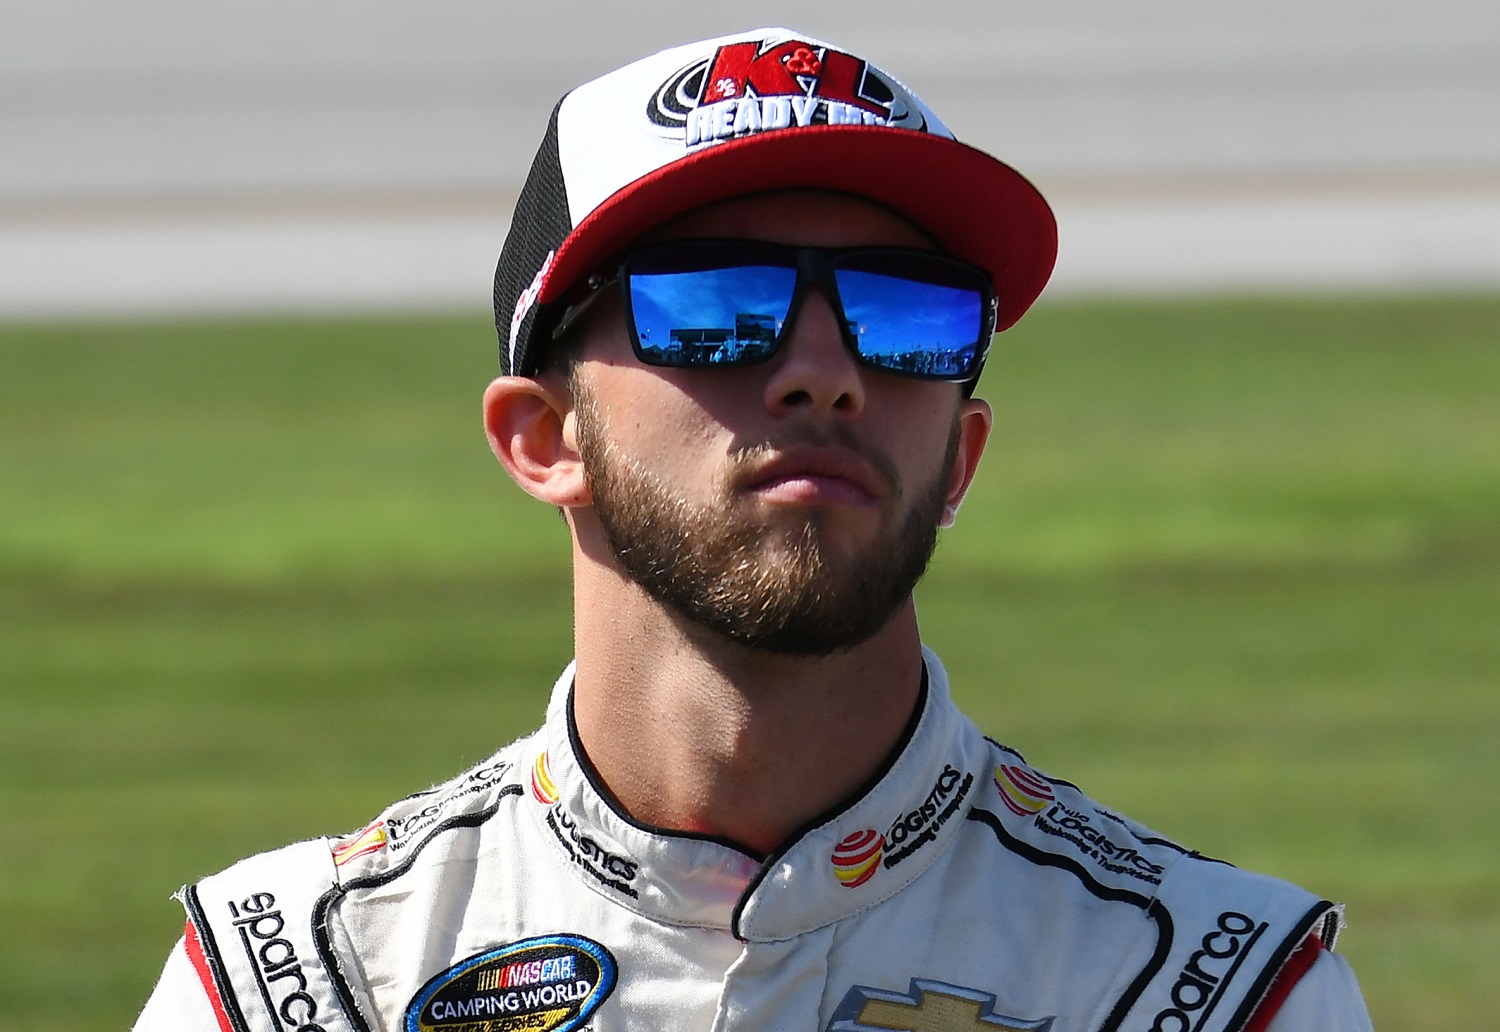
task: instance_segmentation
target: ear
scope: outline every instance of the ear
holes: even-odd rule
[[[959,441],[950,475],[945,507],[939,525],[945,528],[953,526],[959,509],[972,482],[987,442],[993,422],[992,410],[985,400],[973,398],[963,400],[958,419]]]
[[[493,452],[518,485],[535,498],[563,508],[590,504],[591,496],[582,461],[577,451],[572,400],[564,389],[546,380],[509,376],[495,379],[485,391],[483,405],[485,428]]]

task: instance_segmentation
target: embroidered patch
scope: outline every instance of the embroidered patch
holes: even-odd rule
[[[1059,801],[1055,801],[1036,815],[1034,826],[1040,832],[1072,843],[1082,856],[1090,860],[1101,869],[1135,878],[1152,885],[1159,885],[1164,867],[1150,859],[1133,844],[1115,840],[1098,825],[1099,812],[1072,808]]]
[[[973,774],[962,774],[951,764],[946,764],[927,797],[915,808],[896,817],[883,836],[875,829],[862,829],[845,836],[835,847],[830,857],[837,880],[844,888],[855,888],[868,882],[880,869],[893,867],[936,839],[938,832],[959,810],[973,783]]]
[[[840,124],[884,125],[929,132],[920,104],[902,85],[862,59],[827,46],[797,39],[765,39],[727,44],[713,54],[678,71],[653,92],[646,105],[647,118],[667,136],[683,140],[688,149],[767,131]]]
[[[278,1014],[289,1029],[346,1027],[336,1018],[341,1011],[329,997],[327,979],[319,976],[322,964],[310,939],[306,922],[297,920],[295,915],[305,912],[306,899],[295,890],[284,894],[281,903],[272,891],[252,891],[238,901],[223,900],[243,948],[245,962],[234,961],[236,968],[251,971],[258,991],[247,1006],[256,1010],[256,998],[265,1005],[263,1013],[275,1021]],[[308,852],[321,848],[316,840],[304,844]],[[206,926],[198,921],[200,935]],[[190,915],[198,904],[191,903]]]
[[[613,955],[601,944],[580,936],[564,934],[534,937],[481,953],[447,969],[427,982],[408,1005],[403,1026],[404,1032],[510,1032],[523,1029],[541,1032],[570,1032],[581,1027],[614,989],[617,970]]]
[[[544,805],[551,805],[558,800],[559,794],[550,772],[550,765],[547,751],[543,751],[536,759],[531,774],[531,788],[533,796],[538,802]]]
[[[938,832],[959,810],[973,784],[973,774],[962,774],[951,764],[945,764],[945,768],[937,778],[928,795],[919,806],[895,819],[884,836],[885,855],[883,867],[891,868],[927,844],[935,840]]]
[[[1218,1003],[1244,958],[1269,925],[1243,913],[1228,910],[1218,916],[1216,926],[1203,935],[1199,948],[1192,953],[1173,984],[1170,996],[1172,1006],[1160,1011],[1153,1022],[1152,1028],[1196,1028]]]
[[[1032,771],[1016,765],[1001,765],[996,768],[994,782],[1001,793],[1001,800],[1009,810],[1018,816],[1025,817],[1038,813],[1054,799],[1054,792],[1050,784]]]
[[[865,829],[851,834],[839,842],[831,856],[834,872],[841,885],[847,888],[855,888],[869,880],[879,868],[883,849],[883,839],[875,829]]]
[[[358,833],[333,845],[332,853],[335,865],[342,866],[352,860],[385,847],[387,839],[383,820],[377,820]]]
[[[631,885],[639,871],[639,863],[627,856],[611,851],[592,836],[581,831],[577,823],[561,805],[555,805],[547,812],[546,823],[565,851],[569,859],[600,884],[634,899],[639,899],[639,892]]]
[[[1029,1020],[994,1013],[995,995],[934,980],[913,978],[906,994],[858,985],[849,990],[830,1021],[827,1032],[877,1032],[889,1029],[903,1029],[909,1032],[962,1032],[969,1029],[985,1032],[1050,1032],[1053,1017]]]

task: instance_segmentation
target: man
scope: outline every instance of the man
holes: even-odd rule
[[[1055,253],[1055,225],[1042,197],[1008,166],[960,144],[903,85],[854,55],[781,28],[670,49],[579,88],[559,103],[520,200],[495,278],[503,373],[484,394],[485,427],[497,458],[526,492],[560,509],[572,534],[577,658],[557,683],[543,728],[451,782],[397,804],[350,838],[305,842],[250,859],[183,892],[190,922],[137,1029],[272,1030],[746,1029],[769,1030],[1356,1030],[1370,1027],[1349,968],[1330,951],[1341,919],[1335,907],[1297,888],[1194,855],[1098,805],[986,738],[951,705],[941,663],[921,646],[911,596],[941,526],[953,522],[985,446],[992,415],[972,393],[992,333],[1015,322],[1045,285]]]

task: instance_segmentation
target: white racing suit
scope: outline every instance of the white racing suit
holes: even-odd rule
[[[952,705],[943,668],[927,653],[924,698],[901,749],[860,795],[763,861],[713,838],[647,829],[618,812],[580,751],[571,718],[571,669],[558,681],[543,728],[445,785],[398,803],[352,837],[304,842],[249,859],[182,891],[189,923],[135,1032],[508,1032],[512,1030],[756,1030],[760,1032],[865,1032],[869,1030],[1031,1032],[1368,1032],[1369,1020],[1348,965],[1330,951],[1341,917],[1334,906],[1294,886],[1196,855],[1096,805],[1070,784],[1048,778],[982,734]]]

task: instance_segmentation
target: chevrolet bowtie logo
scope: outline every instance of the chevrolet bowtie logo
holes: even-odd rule
[[[933,980],[912,978],[908,994],[862,986],[852,987],[833,1016],[827,1032],[882,1032],[887,1029],[908,1032],[1047,1032],[1052,1026],[1052,1017],[1035,1020],[1023,1020],[994,1013],[995,995]]]

